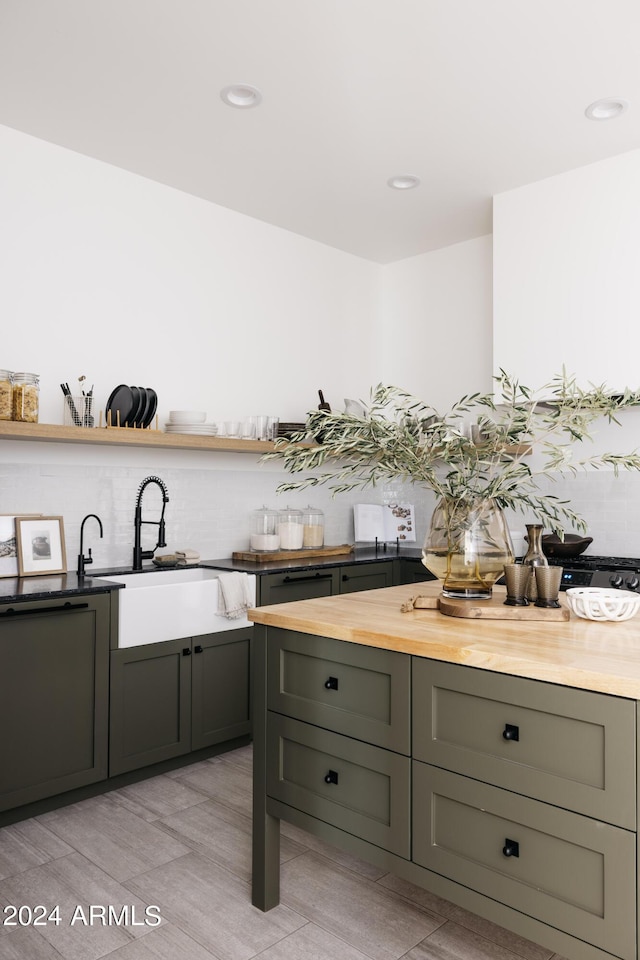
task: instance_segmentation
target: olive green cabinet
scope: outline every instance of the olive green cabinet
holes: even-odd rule
[[[378,562],[356,564],[340,567],[338,571],[339,577],[340,593],[342,594],[372,589],[377,589],[392,586],[394,582],[394,561],[382,561]]]
[[[391,586],[396,582],[395,560],[356,563],[339,566],[329,566],[309,571],[297,571],[263,574],[258,577],[258,605],[262,606],[328,596]]]
[[[109,772],[112,776],[183,755],[192,751],[250,734],[250,652],[252,627],[196,637],[111,651],[111,695]]]
[[[254,824],[253,903],[266,910],[278,903],[277,822],[283,818],[393,873],[572,960],[637,960],[638,869],[637,840],[638,705],[637,701],[277,628],[257,626],[255,639]]]
[[[434,575],[425,567],[420,558],[406,557],[402,557],[398,559],[399,571],[399,584],[408,584],[422,582],[436,579]]]
[[[7,810],[107,778],[110,601],[108,593],[53,600],[0,605],[0,728],[3,732],[0,744],[0,810]]]

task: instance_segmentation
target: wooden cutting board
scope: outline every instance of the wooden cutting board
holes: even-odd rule
[[[446,598],[442,596],[413,596],[400,607],[402,612],[427,609],[436,610],[446,616],[474,619],[493,619],[531,621],[567,621],[570,616],[568,608],[564,604],[564,599],[560,597],[561,608],[541,608],[531,604],[525,607],[509,606],[504,603],[505,594],[502,592],[488,600],[470,600]]]
[[[353,546],[348,544],[296,550],[282,550],[258,553],[249,551],[243,552],[233,552],[232,559],[260,563],[282,560],[306,559],[344,555],[353,552]]]
[[[439,612],[447,616],[475,619],[486,619],[532,621],[564,621],[569,620],[570,614],[568,608],[563,605],[558,608],[548,608],[538,607],[531,603],[527,606],[509,606],[504,604],[504,593],[485,600],[470,600],[446,598],[441,596],[439,600]],[[560,597],[560,603],[564,604],[564,600]]]

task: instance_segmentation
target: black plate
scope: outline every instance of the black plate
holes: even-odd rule
[[[112,392],[107,403],[105,410],[106,423],[112,426],[123,426],[132,424],[132,414],[134,410],[135,403],[133,395],[130,387],[121,383]]]
[[[157,405],[157,393],[151,388],[145,388],[144,387],[147,399],[147,403],[143,417],[142,426],[146,428],[150,426],[156,413]]]
[[[143,419],[147,404],[147,398],[145,388],[133,386],[130,387],[135,401],[137,398],[137,404],[132,413],[132,425],[136,427],[143,427]]]

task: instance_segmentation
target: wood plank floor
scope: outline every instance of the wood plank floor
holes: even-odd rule
[[[244,748],[0,829],[0,909],[4,910],[0,936],[0,960],[225,960],[527,960],[560,960],[550,952],[334,848],[296,828],[283,823],[281,905],[264,915],[250,905],[251,831],[251,747]],[[39,905],[58,912],[36,924],[28,909],[13,919],[9,905],[34,909]]]

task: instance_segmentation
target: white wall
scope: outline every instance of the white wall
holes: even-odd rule
[[[494,201],[494,368],[502,367],[532,388],[542,387],[565,366],[568,372],[577,376],[581,385],[604,383],[613,390],[640,388],[640,150],[634,151],[497,195]]]
[[[491,392],[492,322],[492,292],[491,285],[492,237],[486,236],[381,267],[379,325],[373,348],[376,382],[387,382],[404,388],[443,412],[467,392]]]
[[[62,381],[75,385],[80,374],[95,385],[96,404],[103,409],[112,388],[121,383],[153,387],[158,394],[161,426],[172,408],[206,410],[213,421],[263,413],[298,422],[318,401],[319,387],[332,399],[366,391],[369,385],[369,334],[373,323],[376,265],[119,169],[0,126],[0,310],[4,327],[2,367],[41,374],[41,422],[62,423]]]

